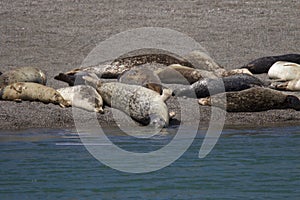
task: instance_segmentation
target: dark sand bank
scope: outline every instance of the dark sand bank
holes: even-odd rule
[[[0,3],[0,71],[3,72],[14,67],[27,66],[34,66],[39,67],[47,73],[49,86],[56,88],[65,87],[65,83],[54,80],[54,75],[80,66],[84,59],[95,46],[102,41],[120,32],[139,27],[164,27],[179,31],[193,38],[205,48],[216,62],[228,69],[236,68],[256,58],[269,55],[275,55],[289,53],[300,53],[300,1],[283,2],[279,1],[266,1],[258,0],[246,2],[242,1],[164,1],[86,1],[11,1],[5,0]],[[20,103],[0,101],[0,129],[49,128],[75,128],[71,108],[63,109],[56,105],[33,102],[24,102]],[[300,118],[300,113],[292,110],[274,110],[266,112],[250,113],[227,113],[226,125],[263,125],[269,123],[297,123]],[[209,121],[210,107],[200,107],[200,115],[191,114],[191,121],[198,117],[203,124]],[[106,114],[98,116],[99,120],[109,125],[112,119],[108,108]],[[177,109],[171,98],[168,102],[171,109]]]

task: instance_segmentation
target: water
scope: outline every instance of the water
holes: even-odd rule
[[[242,130],[238,129],[224,129],[222,136],[213,150],[205,159],[198,159],[199,149],[203,140],[203,136],[198,136],[185,154],[171,165],[158,171],[144,174],[130,174],[117,171],[102,164],[98,161],[81,145],[78,137],[74,132],[67,130],[29,130],[18,133],[9,133],[1,132],[0,137],[0,199],[132,199],[276,199],[300,199],[300,126],[280,127]],[[129,147],[133,150],[139,151],[146,146],[151,146],[155,149],[162,146],[170,140],[173,136],[165,135],[147,142],[138,142],[131,138],[115,134],[109,137],[117,144],[124,147]]]

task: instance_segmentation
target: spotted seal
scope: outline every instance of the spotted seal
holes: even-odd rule
[[[61,73],[54,78],[57,80],[64,81],[68,81],[69,85],[73,85],[69,83],[77,74],[81,72],[94,73],[100,78],[117,78],[123,73],[131,69],[132,67],[142,65],[148,63],[157,63],[162,64],[166,66],[173,64],[179,64],[190,67],[194,67],[191,63],[185,59],[180,57],[179,56],[166,51],[163,51],[158,53],[152,52],[154,53],[147,53],[138,55],[128,56],[122,56],[112,61],[109,61],[102,63],[96,65],[83,67],[74,69],[65,73]]]
[[[247,89],[252,87],[259,86],[264,86],[264,83],[259,79],[253,76],[246,74],[236,74],[238,75],[234,75],[226,77],[213,79],[205,78],[200,80],[196,82],[190,86],[175,90],[173,92],[175,96],[184,96],[192,98],[200,98],[205,97],[226,91],[226,92],[233,91],[239,91]]]
[[[289,62],[281,61],[277,61],[279,62],[274,63],[269,70],[268,73],[269,78],[274,79],[278,79],[281,81],[287,81],[300,78],[300,64],[293,63]]]
[[[159,95],[158,93],[144,87],[135,85],[131,85],[117,82],[109,82],[105,83],[94,77],[88,76],[82,77],[91,85],[96,88],[96,89],[103,99],[106,104],[114,108],[121,110],[135,120],[143,125],[152,125],[156,127],[168,126],[169,122],[169,114],[168,109],[164,101],[166,101],[171,95],[170,90],[166,89],[163,90],[163,94]]]
[[[283,54],[285,55],[271,56],[263,57],[256,59],[241,67],[242,68],[246,68],[251,72],[254,74],[268,73],[269,70],[272,65],[278,61],[282,61],[291,62],[295,63],[300,64],[300,54]]]
[[[3,73],[0,77],[0,88],[4,87],[10,84],[20,82],[30,82],[39,83],[45,85],[47,80],[45,73],[38,68],[34,67],[21,67]]]
[[[71,102],[72,106],[79,108],[81,108],[88,111],[95,112],[104,113],[102,106],[103,106],[103,102],[102,98],[94,88],[90,86],[86,85],[75,85],[77,86],[68,87],[57,89],[57,90],[64,99],[70,102]]]
[[[235,92],[228,92],[224,95],[226,95],[226,100],[223,94],[217,94],[210,97],[204,98],[199,99],[199,104],[202,105],[216,106],[225,109],[229,112],[255,112],[264,111],[272,109],[291,109],[300,110],[300,100],[296,96],[283,94],[283,93],[278,91],[267,88],[260,87],[251,88],[246,90]]]
[[[39,101],[45,103],[49,103],[58,104],[62,107],[66,107],[70,106],[70,102],[63,99],[63,98],[55,89],[37,83],[27,82],[17,82],[19,83],[14,83],[7,86],[3,88],[0,92],[0,99],[4,100],[17,101]]]

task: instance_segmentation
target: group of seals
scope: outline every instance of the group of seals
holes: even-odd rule
[[[240,69],[226,70],[219,65],[203,52],[193,51],[184,58],[168,53],[155,54],[155,53],[121,57],[112,61],[93,66],[79,68],[57,75],[55,79],[67,82],[70,87],[61,88],[56,90],[46,86],[46,76],[40,69],[31,67],[20,68],[0,74],[0,99],[17,101],[26,100],[58,104],[63,107],[72,106],[93,112],[103,113],[103,104],[121,110],[133,119],[143,125],[148,125],[158,127],[164,127],[169,126],[170,114],[165,101],[173,95],[179,97],[201,98],[198,101],[200,105],[210,105],[217,106],[231,112],[248,112],[290,108],[300,110],[300,102],[297,97],[267,88],[265,83],[251,73],[264,73],[269,72],[269,77],[284,80],[290,80],[290,82],[277,84],[273,83],[270,88],[281,89],[300,88],[300,79],[294,79],[300,75],[298,63],[300,59],[299,54],[291,54],[260,58],[244,66]],[[177,84],[181,87],[173,91],[164,84]],[[103,78],[118,79],[115,81],[103,81]],[[227,99],[227,105],[224,105],[224,93]],[[296,63],[286,63],[291,60]]]

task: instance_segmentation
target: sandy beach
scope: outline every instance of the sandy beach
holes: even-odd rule
[[[128,1],[83,1],[79,0],[69,1],[11,1],[5,0],[0,2],[0,72],[23,66],[32,66],[40,68],[47,73],[48,80],[47,85],[57,89],[68,85],[53,78],[58,74],[80,66],[87,55],[101,42],[118,33],[135,28],[146,27],[162,27],[176,30],[193,38],[203,46],[214,60],[227,69],[237,68],[254,59],[265,56],[292,53],[300,53],[300,2],[292,0],[287,2],[277,1],[264,1],[260,0],[248,1],[185,1],[181,0],[153,1],[138,0]],[[0,129],[4,130],[13,129],[42,128],[74,128],[74,122],[72,114],[72,108],[61,108],[57,105],[34,102],[24,102],[20,103],[4,101],[0,101]],[[292,110],[271,110],[266,112],[246,113],[227,113],[225,126],[245,126],[285,124],[296,123],[300,120],[300,112]],[[210,108],[199,106],[200,114],[191,113],[190,118],[186,121],[199,120],[201,124],[207,124],[210,119]],[[100,122],[109,125],[113,122],[110,108],[106,107],[104,115],[96,114]],[[170,109],[178,112],[180,108],[173,97],[167,103]],[[181,115],[177,115],[170,125],[177,124]]]

